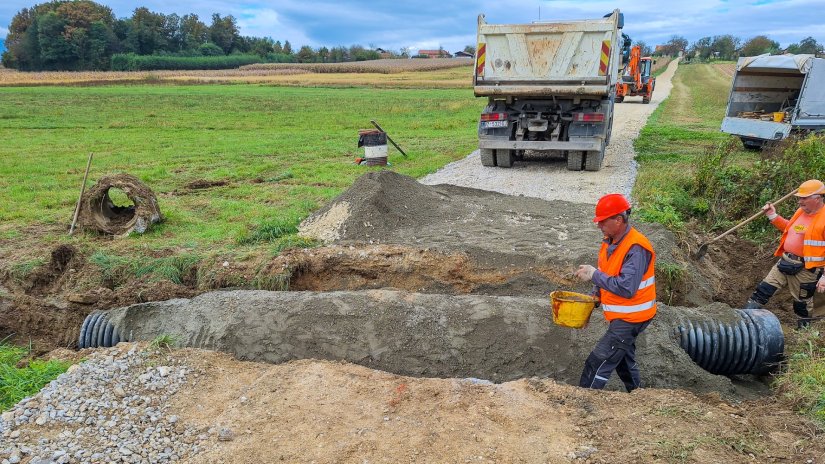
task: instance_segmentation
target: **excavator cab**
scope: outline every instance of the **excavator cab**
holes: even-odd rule
[[[651,57],[641,57],[641,47],[637,45],[631,48],[629,59],[622,73],[621,79],[616,85],[615,103],[623,102],[626,96],[642,96],[642,103],[649,104],[655,84],[655,78],[651,76],[653,62]]]

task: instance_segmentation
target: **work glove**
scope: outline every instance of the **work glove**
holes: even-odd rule
[[[592,280],[592,278],[596,270],[593,266],[589,265],[580,265],[578,269],[574,275],[583,281],[588,281]]]
[[[818,281],[816,285],[816,292],[821,293],[825,292],[825,275],[823,275]]]
[[[777,215],[776,210],[773,204],[771,203],[767,203],[763,206],[762,210],[767,217],[771,220],[773,220]]]

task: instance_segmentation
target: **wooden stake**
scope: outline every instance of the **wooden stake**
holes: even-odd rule
[[[82,198],[85,192],[85,188],[93,157],[93,153],[89,153],[89,156],[80,192],[73,218],[70,228],[69,235],[73,235],[77,219],[78,219]]]
[[[387,133],[387,138],[398,151],[406,158],[408,157],[406,153],[392,140],[388,134]],[[378,124],[375,120],[371,120],[370,122],[379,130],[382,132],[386,133]]]

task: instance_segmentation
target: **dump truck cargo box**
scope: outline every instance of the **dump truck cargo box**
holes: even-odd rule
[[[621,46],[619,42],[620,14],[617,10],[606,18],[563,22],[540,22],[529,24],[486,24],[483,14],[478,17],[478,42],[474,83],[475,96],[545,97],[556,95],[609,96],[618,76]]]

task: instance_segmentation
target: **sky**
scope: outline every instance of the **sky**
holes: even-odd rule
[[[240,1],[218,0],[109,0],[101,3],[110,7],[118,18],[130,16],[135,8],[144,6],[155,12],[184,14],[195,13],[208,25],[212,14],[233,15],[237,20],[242,35],[271,38],[282,41],[289,40],[294,49],[306,44],[314,48],[357,45],[395,50],[408,47],[413,51],[443,48],[452,53],[476,42],[477,14],[485,13],[487,24],[598,18],[618,7],[625,15],[625,32],[635,41],[643,41],[650,46],[665,43],[673,34],[683,36],[691,43],[704,36],[731,34],[744,40],[763,33],[784,47],[810,36],[825,44],[825,0],[756,0],[748,1],[704,0],[680,1],[638,0],[623,3],[597,0],[533,0],[495,1],[463,0],[447,1],[419,0],[412,2],[393,0],[364,1],[360,0],[244,0]],[[23,0],[1,0],[0,5],[0,40],[6,37],[11,18],[19,11],[36,3]]]

